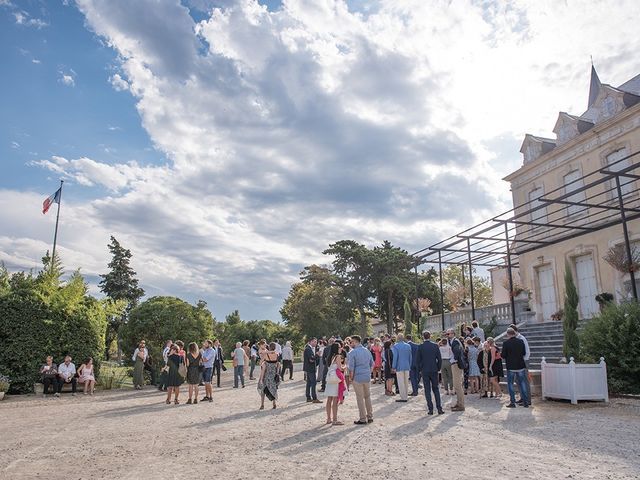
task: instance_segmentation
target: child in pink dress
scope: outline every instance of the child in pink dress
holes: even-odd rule
[[[345,377],[344,373],[341,368],[337,368],[336,370],[336,374],[340,381],[338,385],[338,400],[339,404],[342,404],[344,400],[344,393],[346,390],[346,386]]]

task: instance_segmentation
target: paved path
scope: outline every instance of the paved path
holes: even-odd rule
[[[423,396],[414,398],[404,405],[384,396],[382,385],[372,386],[375,422],[365,427],[353,425],[357,410],[354,396],[348,397],[340,412],[345,427],[325,426],[323,406],[305,403],[302,377],[282,385],[278,410],[258,411],[259,399],[253,381],[244,389],[233,390],[228,372],[223,387],[215,392],[212,404],[165,406],[163,394],[154,389],[99,392],[93,397],[63,395],[62,399],[23,397],[0,401],[0,478],[15,479],[168,479],[185,477],[227,479],[414,479],[418,478],[477,479],[515,478],[522,479],[640,479],[640,417],[637,405],[625,408],[592,404],[575,407],[565,404],[534,401],[534,409],[504,409],[504,400],[468,398],[466,413],[427,417]],[[180,399],[187,400],[184,389]]]

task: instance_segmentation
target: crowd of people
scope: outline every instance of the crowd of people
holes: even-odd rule
[[[463,325],[458,335],[454,329],[448,330],[435,339],[429,331],[423,331],[421,340],[401,334],[361,339],[357,334],[350,337],[310,338],[304,348],[302,359],[306,400],[310,403],[322,403],[317,392],[324,393],[327,425],[344,425],[338,418],[339,407],[353,391],[360,414],[354,424],[363,425],[373,422],[371,385],[383,384],[387,396],[398,396],[397,402],[407,402],[409,396],[417,396],[424,387],[428,414],[444,414],[441,387],[444,395],[455,395],[455,402],[451,402],[451,412],[465,411],[465,395],[476,394],[483,398],[501,398],[500,380],[504,375],[503,361],[506,368],[510,401],[506,407],[529,407],[531,402],[528,375],[529,346],[525,338],[512,323],[506,331],[506,339],[500,349],[492,337],[486,337],[476,321],[470,326]],[[185,347],[182,341],[167,340],[162,353],[163,361],[158,389],[167,392],[165,404],[179,404],[180,387],[187,382],[188,404],[213,401],[213,377],[220,388],[221,372],[226,371],[224,353],[219,341],[205,340],[200,347],[195,341]],[[270,342],[264,340],[237,342],[231,356],[233,371],[233,388],[246,388],[245,371],[249,380],[256,380],[261,410],[265,408],[265,399],[271,401],[273,409],[277,408],[278,388],[282,381],[293,379],[294,350],[288,340],[283,348],[278,340]],[[95,383],[92,358],[88,358],[77,371],[69,356],[57,366],[49,356],[41,369],[45,395],[52,385],[57,396],[65,383],[71,383],[75,395],[77,382],[84,384],[84,394],[93,394]],[[151,363],[145,341],[141,341],[132,356],[134,388],[143,389],[145,371]],[[518,384],[520,399],[515,399],[514,382]],[[204,386],[204,396],[199,400],[200,386]]]

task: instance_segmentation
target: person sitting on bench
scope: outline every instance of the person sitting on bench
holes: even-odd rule
[[[40,369],[40,373],[42,377],[42,382],[44,386],[44,395],[47,395],[49,392],[49,387],[52,386],[54,395],[59,397],[58,388],[58,372],[57,365],[53,361],[53,357],[47,355],[46,362]]]
[[[72,395],[75,396],[76,392],[77,382],[76,373],[76,369],[75,365],[71,361],[72,359],[70,355],[66,355],[63,363],[58,366],[58,373],[59,379],[58,384],[58,388],[57,392],[60,393],[65,383],[70,383],[72,388]]]

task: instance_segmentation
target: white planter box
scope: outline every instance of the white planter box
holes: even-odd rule
[[[541,366],[542,398],[569,399],[573,405],[580,400],[596,400],[609,401],[606,368],[606,364],[602,356],[598,364],[576,364],[572,356],[568,364],[557,364],[547,363],[543,356]]]

